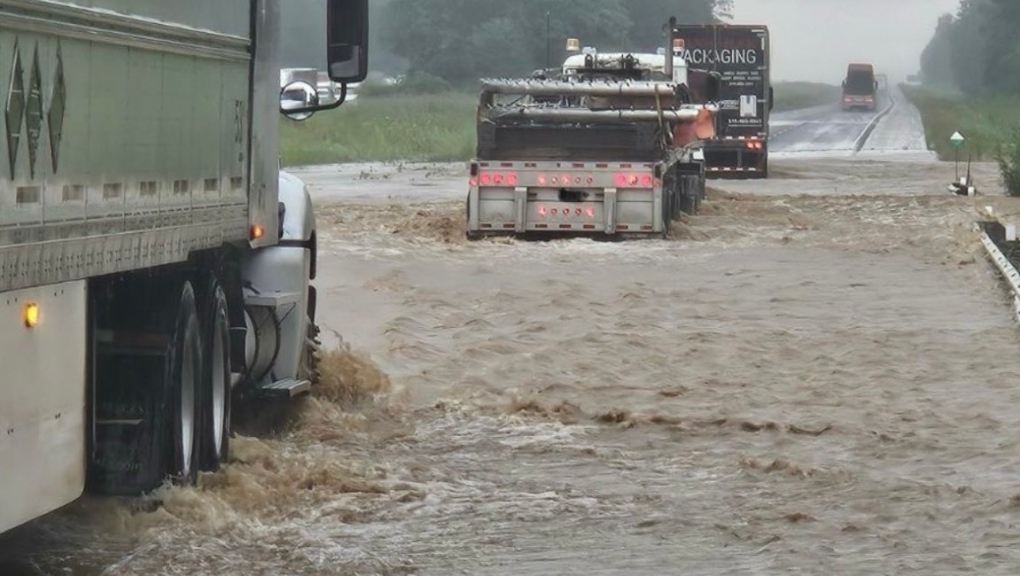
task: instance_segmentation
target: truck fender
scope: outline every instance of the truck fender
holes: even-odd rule
[[[309,280],[315,280],[317,269],[317,243],[316,226],[314,210],[310,195],[304,182],[292,174],[281,171],[279,181],[279,200],[283,208],[283,214],[281,218],[282,230],[280,237],[280,246],[287,246],[304,247],[310,250],[310,265]]]
[[[304,183],[294,176],[281,171],[279,182],[279,201],[282,215],[280,240],[276,245],[247,251],[242,260],[242,279],[245,297],[246,333],[244,346],[247,371],[253,385],[260,386],[284,379],[297,379],[310,328],[313,300],[310,280],[314,278],[317,247],[314,212],[310,196]]]

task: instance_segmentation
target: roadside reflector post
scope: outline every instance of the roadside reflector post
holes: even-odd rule
[[[960,132],[956,131],[949,139],[950,143],[955,149],[955,175],[953,183],[949,187],[950,192],[962,196],[974,196],[977,192],[971,181],[971,158],[968,157],[967,173],[965,177],[960,178],[959,161],[960,150],[966,142],[965,138]]]
[[[950,144],[954,147],[955,151],[956,175],[954,179],[959,180],[959,155],[960,149],[965,142],[965,138],[960,132],[957,131],[949,138]]]

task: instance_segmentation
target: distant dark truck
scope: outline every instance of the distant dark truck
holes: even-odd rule
[[[770,80],[770,38],[768,28],[763,25],[681,25],[671,18],[670,25],[671,33],[669,44],[674,54],[682,56],[687,63],[691,78],[696,77],[699,70],[717,75],[719,79],[719,110],[717,114],[716,138],[705,144],[706,172],[711,177],[768,178],[768,164],[769,117],[773,106],[773,92]]]
[[[875,74],[873,65],[865,63],[852,63],[848,65],[847,75],[842,84],[842,98],[841,105],[844,112],[858,109],[873,111],[877,110],[877,95],[879,84]]]

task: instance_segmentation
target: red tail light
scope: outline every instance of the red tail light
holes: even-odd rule
[[[519,180],[517,174],[514,172],[499,172],[495,173],[482,173],[477,179],[478,184],[482,186],[487,186],[491,185],[496,186],[516,186]]]
[[[649,188],[653,187],[654,179],[651,175],[644,175],[619,173],[615,175],[615,180],[617,187],[638,188]]]

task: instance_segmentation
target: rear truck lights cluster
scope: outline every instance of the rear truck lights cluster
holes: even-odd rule
[[[748,149],[753,150],[762,150],[764,145],[761,141],[749,141],[746,145]]]
[[[470,182],[471,186],[489,186],[502,187],[500,186],[515,187],[518,183],[519,179],[516,172],[498,172],[494,173],[482,173],[471,177]]]
[[[576,208],[549,208],[545,206],[539,206],[537,211],[540,216],[545,216],[549,215],[554,216],[562,215],[563,216],[586,216],[589,218],[595,218],[595,211],[594,207],[589,206],[585,208],[578,207]]]
[[[614,178],[614,181],[618,188],[652,188],[654,184],[654,179],[652,175],[648,174],[641,175],[635,174],[617,173]]]
[[[595,184],[595,177],[591,174],[540,174],[535,177],[538,187],[592,186]],[[472,187],[516,187],[520,181],[518,174],[514,172],[485,172],[471,176],[469,182]],[[657,182],[651,174],[617,173],[613,176],[617,188],[653,188]]]

